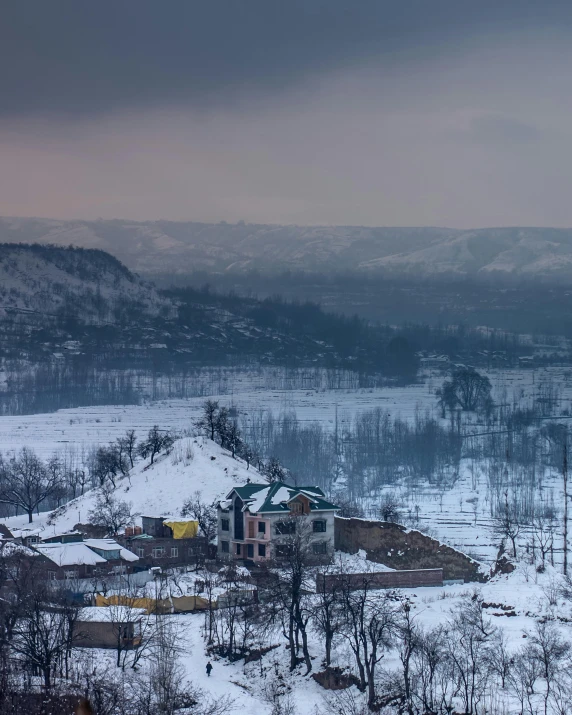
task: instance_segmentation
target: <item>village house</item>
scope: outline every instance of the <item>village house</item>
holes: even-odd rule
[[[91,539],[83,540],[82,534],[78,532],[69,532],[62,534],[55,534],[46,538],[32,547],[35,552],[43,557],[40,563],[41,570],[49,581],[73,581],[76,589],[79,582],[108,580],[109,578],[132,574],[134,570],[133,565],[139,560],[136,555],[123,547],[113,539]]]
[[[117,605],[110,607],[86,607],[81,609],[73,626],[73,642],[75,647],[100,648],[112,648],[126,650],[136,648],[141,644],[142,620],[147,613],[144,609]]]
[[[269,484],[257,484],[251,483],[235,488],[218,505],[218,541],[217,554],[219,558],[227,560],[231,559],[257,563],[262,563],[272,560],[279,560],[287,555],[289,538],[303,523],[308,524],[310,553],[316,562],[327,562],[331,560],[334,549],[334,517],[339,508],[326,500],[323,491],[317,487],[297,487],[279,482]],[[304,522],[293,517],[306,517]]]
[[[206,539],[198,534],[198,521],[166,516],[142,516],[142,528],[126,529],[126,533],[118,538],[121,543],[138,557],[137,570],[160,567],[166,568],[200,563],[209,556],[209,546]]]

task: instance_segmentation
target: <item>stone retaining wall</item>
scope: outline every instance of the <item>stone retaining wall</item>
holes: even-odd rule
[[[466,582],[484,582],[487,578],[482,569],[481,564],[464,554],[416,530],[411,530],[401,525],[388,522],[351,518],[335,517],[335,549],[349,553],[356,553],[360,550],[365,550],[368,560],[380,563],[397,570],[414,571],[420,569],[442,569],[444,580],[462,580]]]

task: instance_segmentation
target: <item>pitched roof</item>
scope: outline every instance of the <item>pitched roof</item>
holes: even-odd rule
[[[98,606],[84,607],[78,612],[77,621],[83,623],[89,622],[104,623],[112,623],[124,625],[129,622],[134,622],[140,619],[146,614],[145,609],[132,607],[121,605],[113,605],[115,606],[97,607]]]
[[[241,487],[234,488],[227,497],[228,499],[234,491],[245,503],[244,509],[248,509],[252,513],[267,513],[286,512],[290,510],[288,504],[298,496],[305,496],[310,502],[310,511],[335,510],[340,508],[326,500],[323,492],[320,488],[313,486],[303,486],[297,487],[280,482],[275,482],[270,484],[247,484]]]
[[[86,539],[84,543],[89,547],[95,549],[97,554],[98,551],[109,552],[119,551],[120,558],[127,561],[136,561],[140,559],[132,552],[124,548],[113,539]]]
[[[0,524],[0,538],[5,539],[13,539],[14,537],[10,530],[8,528],[5,524]]]
[[[106,563],[106,559],[98,555],[83,542],[72,542],[67,544],[55,543],[36,544],[34,548],[37,552],[45,556],[60,567],[66,566],[83,565],[96,565],[102,563]]]

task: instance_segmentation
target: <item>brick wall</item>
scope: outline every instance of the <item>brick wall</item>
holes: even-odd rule
[[[388,522],[351,518],[335,517],[335,549],[349,553],[355,553],[361,549],[365,551],[369,560],[400,570],[435,569],[442,569],[444,580],[461,579],[467,582],[482,582],[486,580],[480,564],[466,555],[416,530],[410,530],[401,525]]]
[[[443,586],[443,570],[440,568],[430,569],[406,570],[382,572],[349,574],[344,575],[330,574],[317,574],[316,579],[316,587],[318,592],[330,591],[343,584],[347,584],[353,589],[360,589],[366,586],[370,589],[409,588],[429,586]]]

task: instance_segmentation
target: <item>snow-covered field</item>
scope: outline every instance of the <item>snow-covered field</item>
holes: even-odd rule
[[[141,514],[179,514],[185,498],[199,490],[207,502],[223,496],[237,483],[260,478],[255,471],[214,443],[189,433],[204,398],[131,406],[81,408],[40,415],[0,418],[0,451],[8,452],[27,445],[44,458],[69,447],[80,453],[96,444],[105,444],[132,428],[142,435],[154,424],[182,433],[171,454],[160,456],[152,467],[140,460],[129,476],[119,479],[117,495],[132,504],[132,510]],[[181,627],[181,661],[192,683],[215,696],[231,695],[236,712],[273,713],[265,694],[265,686],[278,672],[295,699],[298,715],[315,715],[324,705],[324,690],[301,670],[288,673],[283,642],[260,661],[248,664],[213,658],[214,672],[208,679],[205,670],[207,658],[203,636],[204,616],[197,614],[172,616]],[[435,391],[443,379],[435,374],[416,386],[354,391],[267,391],[246,389],[230,395],[212,396],[222,403],[247,410],[295,411],[300,420],[333,426],[337,411],[338,422],[349,421],[360,411],[380,406],[394,416],[410,419],[419,411],[436,412]],[[474,476],[467,459],[455,488],[443,494],[424,489],[407,496],[411,520],[416,519],[419,530],[433,533],[447,543],[490,563],[495,556],[484,477],[481,473]],[[555,584],[559,576],[550,566],[542,575],[531,564],[525,548],[526,533],[520,539],[522,560],[513,575],[497,577],[487,584],[474,587],[485,601],[512,607],[510,618],[503,609],[487,609],[492,622],[506,633],[510,649],[517,650],[540,618],[554,619],[564,636],[572,639],[572,605],[558,594]],[[569,409],[572,396],[572,379],[562,370],[489,372],[496,400],[529,401],[540,385],[551,379],[560,381],[558,413]],[[417,621],[429,628],[447,621],[456,605],[474,586],[461,585],[432,589],[424,588],[408,590]],[[78,521],[86,521],[96,497],[88,492],[50,519],[47,512],[34,517],[34,527],[43,528],[47,534],[72,528]],[[319,670],[324,647],[315,633],[309,641],[315,670]],[[345,644],[337,643],[333,661],[342,665],[350,662]],[[9,517],[6,523],[13,528],[26,526],[27,516]],[[383,667],[392,668],[399,664],[396,655],[385,658]],[[556,479],[545,484],[559,499],[559,483]]]
[[[242,659],[234,662],[208,654],[205,639],[205,615],[197,613],[167,616],[179,633],[179,657],[185,677],[205,693],[215,698],[226,696],[232,699],[232,709],[225,712],[238,714],[255,712],[264,715],[287,712],[292,715],[333,715],[339,711],[328,707],[327,699],[332,693],[323,689],[310,675],[306,676],[303,664],[292,673],[288,668],[288,654],[282,634],[277,632],[270,638],[269,645],[279,646],[262,656],[262,660],[246,664]],[[555,624],[561,636],[568,641],[572,640],[572,603],[557,594],[557,583],[562,577],[550,568],[543,574],[538,573],[529,564],[522,564],[513,574],[497,577],[485,585],[454,585],[437,588],[406,589],[400,595],[410,601],[413,619],[417,626],[429,630],[441,625],[445,627],[461,603],[478,596],[485,602],[485,623],[501,630],[505,637],[506,650],[511,654],[516,654],[534,632],[537,623],[547,620]],[[492,715],[515,715],[521,711],[508,687],[493,694],[497,709],[481,710]],[[324,645],[320,636],[310,628],[309,645],[314,673],[323,669]],[[334,640],[332,664],[346,667],[352,663],[352,656],[347,643],[340,637]],[[109,675],[117,674],[110,651],[91,651],[90,655],[98,668],[108,668]],[[400,669],[399,657],[395,649],[386,653],[378,667],[381,672],[389,673]],[[277,682],[280,687],[281,697],[278,702],[284,707],[289,700],[293,704],[294,710],[275,710],[275,703],[269,702],[268,696]],[[213,666],[212,674],[208,678],[205,668],[209,658]],[[536,695],[541,697],[543,686],[540,680],[536,685]],[[360,696],[354,686],[353,695]]]
[[[95,445],[108,443],[132,428],[142,437],[153,424],[182,433],[189,432],[198,416],[205,397],[182,400],[171,400],[132,406],[101,406],[61,410],[54,413],[0,418],[0,452],[6,453],[28,445],[42,458],[48,458],[55,452],[72,449],[80,456]],[[294,413],[302,422],[317,422],[333,430],[336,416],[341,429],[360,412],[374,408],[381,408],[397,418],[412,419],[416,413],[428,411],[437,416],[435,391],[444,379],[440,374],[427,374],[421,383],[407,387],[364,389],[354,391],[336,390],[255,390],[246,376],[242,388],[237,381],[233,394],[211,395],[223,405],[234,406],[245,413],[268,409],[275,414]],[[406,505],[406,516],[409,523],[490,564],[496,554],[490,527],[490,505],[487,500],[485,476],[478,472],[474,475],[468,462],[464,461],[459,480],[452,491],[443,493],[429,489],[398,494]],[[171,512],[178,499],[197,490],[219,497],[227,487],[226,477],[221,483],[221,488],[215,488],[210,466],[200,461],[203,449],[191,444],[196,460],[186,467],[172,463],[186,447],[180,442],[172,455],[161,461],[154,471],[144,473],[140,500],[133,491],[124,498],[136,502],[136,511],[149,509],[155,498],[165,499],[163,508]],[[493,370],[488,373],[496,401],[527,405],[542,387],[552,381],[559,384],[557,412],[569,411],[572,400],[572,374],[566,369],[548,368],[531,370]],[[217,464],[224,462],[231,474],[236,474],[239,480],[246,477],[245,465],[221,452]],[[546,481],[546,495],[553,488],[557,504],[560,494],[559,479]],[[170,500],[173,486],[178,497],[173,505]],[[86,508],[69,507],[77,512],[86,516]],[[480,427],[476,424],[466,429],[478,432]],[[132,481],[135,486],[139,477],[134,475]]]

